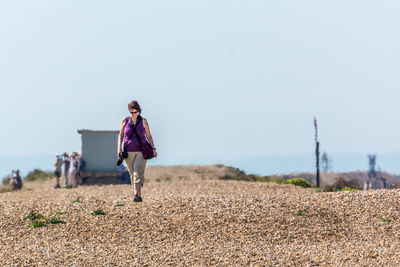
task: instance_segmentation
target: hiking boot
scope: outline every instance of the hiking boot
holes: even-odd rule
[[[136,195],[134,197],[134,202],[142,202],[142,198],[140,196]]]
[[[60,185],[56,184],[58,185],[54,186],[55,189],[59,189],[60,187]]]

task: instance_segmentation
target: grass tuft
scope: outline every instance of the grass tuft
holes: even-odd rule
[[[4,186],[0,187],[0,193],[5,193],[10,192],[13,190],[9,187],[7,186]]]
[[[65,221],[62,220],[58,218],[54,217],[49,217],[51,218],[47,218],[46,221],[49,223],[53,224],[57,224],[62,223],[60,224],[65,224]]]
[[[43,222],[41,221],[33,221],[33,223],[28,225],[28,227],[32,228],[43,227],[47,225]]]
[[[82,203],[82,197],[78,197],[78,198],[72,201],[72,203]]]
[[[32,211],[23,219],[27,220],[28,219],[32,221],[32,222],[35,221],[40,220],[38,219],[42,219],[46,218],[42,215],[33,211]]]
[[[105,215],[105,213],[102,209],[98,208],[100,209],[97,209],[90,213],[92,215]]]
[[[119,203],[114,206],[119,207],[125,206],[125,204],[123,203]]]
[[[299,211],[295,214],[298,216],[305,216],[305,212],[303,211]]]

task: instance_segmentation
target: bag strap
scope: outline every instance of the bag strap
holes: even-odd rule
[[[136,127],[135,126],[134,130],[136,137],[141,145],[143,145],[142,141],[141,140],[141,139],[136,131]],[[143,120],[141,116],[139,115],[137,124],[136,124],[137,126],[140,122],[141,121]],[[150,147],[152,146],[147,142]]]
[[[142,120],[142,118],[139,114],[138,119],[138,120],[136,124],[134,129],[133,129],[137,139],[141,145],[143,144],[141,140],[141,139],[136,131],[136,125],[138,125]]]
[[[133,130],[130,134],[128,138],[128,140],[132,138],[133,133],[136,133],[136,126],[137,126],[139,121],[133,126]],[[124,141],[124,145],[123,148],[124,146],[124,151],[128,150],[127,149],[127,145]],[[125,128],[128,122],[129,118],[127,117],[126,116],[126,120],[124,128]]]

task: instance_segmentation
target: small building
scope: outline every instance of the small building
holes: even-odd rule
[[[121,179],[122,173],[118,171],[116,163],[118,159],[117,154],[118,135],[120,131],[92,130],[83,129],[77,131],[82,137],[82,143],[81,154],[86,163],[86,168],[83,183],[94,183],[98,184],[117,183],[121,183]]]

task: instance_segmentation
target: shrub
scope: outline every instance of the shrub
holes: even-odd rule
[[[2,185],[7,186],[9,185],[10,178],[9,175],[7,175],[3,177],[2,180]]]
[[[361,188],[361,187],[357,181],[358,180],[353,179],[348,181],[346,180],[342,177],[338,177],[333,185],[329,186],[326,186],[324,191],[327,192],[347,191],[360,190]]]
[[[52,172],[48,172],[38,169],[34,169],[34,170],[28,173],[24,178],[25,181],[32,181],[41,180],[45,180],[49,179],[53,177],[53,173]]]
[[[345,187],[340,191],[354,191],[358,189],[355,188]]]
[[[290,179],[283,182],[285,184],[291,184],[296,186],[300,186],[306,188],[311,188],[311,184],[309,182],[302,178],[292,178],[294,179]]]

